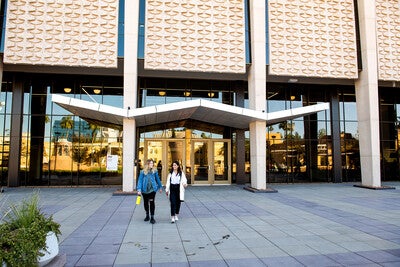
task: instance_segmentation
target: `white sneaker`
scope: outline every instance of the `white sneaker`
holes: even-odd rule
[[[175,221],[178,221],[179,220],[177,215],[174,216]]]
[[[171,223],[175,223],[175,217],[173,215],[171,218]]]

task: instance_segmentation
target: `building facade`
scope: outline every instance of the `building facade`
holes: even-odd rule
[[[255,189],[265,189],[270,182],[360,182],[367,187],[381,187],[381,181],[399,180],[400,62],[400,1],[368,0],[306,1],[203,0],[181,1],[155,0],[90,0],[76,1],[30,0],[2,0],[0,12],[2,16],[0,116],[4,119],[0,127],[0,182],[4,186],[47,185],[122,185],[123,191],[134,191],[136,174],[148,157],[154,159],[164,180],[173,160],[180,160],[191,184],[249,184]]]

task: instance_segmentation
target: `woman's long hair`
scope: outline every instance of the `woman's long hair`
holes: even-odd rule
[[[155,165],[154,167],[154,161],[152,159],[148,159],[146,162],[146,165],[143,170],[143,172],[146,176],[149,173],[154,173],[158,171],[156,167]],[[153,167],[151,168],[149,167],[149,163],[152,162],[153,162]]]
[[[173,165],[174,163],[178,166],[177,171],[177,173],[180,177],[182,173],[182,172],[179,161],[175,160],[177,161],[174,161],[171,165],[170,175],[171,174],[172,174],[174,170],[173,169]]]

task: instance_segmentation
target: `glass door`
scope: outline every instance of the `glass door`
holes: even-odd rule
[[[162,177],[162,172],[163,152],[163,145],[164,145],[162,140],[145,140],[144,152],[144,156],[140,163],[140,169],[144,168],[146,163],[147,158],[148,159],[152,159],[157,167],[160,177]]]
[[[216,140],[210,139],[208,140],[193,140],[191,147],[191,177],[194,184],[231,184],[231,144],[230,140]]]
[[[191,147],[191,177],[194,184],[210,184],[209,179],[209,171],[210,167],[209,160],[209,140],[193,140]]]
[[[211,167],[212,165],[211,173],[213,177],[213,184],[231,184],[231,173],[230,169],[231,163],[231,151],[230,140],[219,140],[217,141],[212,141],[212,162]]]
[[[153,159],[158,172],[163,184],[165,184],[167,176],[173,161],[177,160],[183,165],[182,170],[185,170],[184,161],[185,163],[185,149],[183,140],[165,139],[146,139],[144,146],[144,152],[143,159],[141,159],[141,167],[142,169],[147,159]]]
[[[182,171],[185,171],[185,165],[184,167],[185,157],[185,151],[184,142],[181,140],[166,140],[166,156],[163,162],[166,163],[163,167],[163,179],[164,177],[163,185],[165,181],[166,182],[166,177],[167,177],[170,170],[171,166],[174,161],[178,161],[181,165],[182,169]]]

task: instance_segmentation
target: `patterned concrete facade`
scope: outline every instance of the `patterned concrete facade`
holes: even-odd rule
[[[270,58],[269,73],[272,75],[281,75],[315,77],[345,78],[352,79],[358,78],[354,1],[350,0],[343,1],[322,1],[318,0],[308,1],[299,0],[295,1],[276,1],[268,1],[269,34],[270,50]]]
[[[117,68],[118,6],[118,0],[90,1],[92,0],[76,1],[23,0],[9,0],[7,7],[7,22],[4,55],[4,63],[40,65],[75,66]]]
[[[244,0],[226,1],[205,0],[183,1],[165,1],[149,0],[146,7],[145,54],[145,68],[162,70],[205,71],[228,73],[245,73],[245,26]]]

